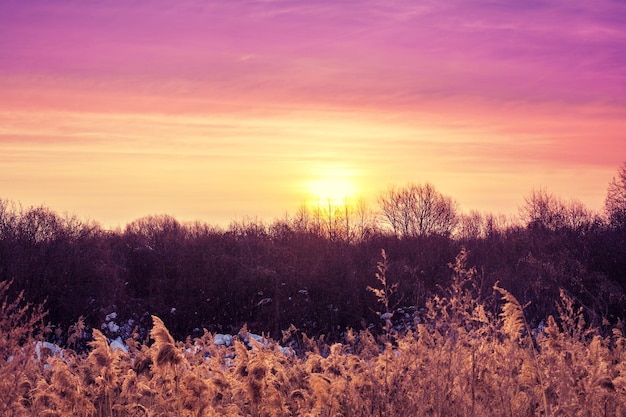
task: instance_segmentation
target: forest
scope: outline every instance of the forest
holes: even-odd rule
[[[9,294],[15,298],[19,293],[36,305],[43,303],[57,343],[63,344],[67,329],[81,317],[87,328],[101,329],[107,336],[127,338],[134,330],[146,335],[152,324],[151,314],[161,318],[175,338],[201,335],[203,330],[236,335],[245,323],[250,331],[278,338],[291,325],[311,337],[323,337],[330,341],[340,340],[348,329],[382,332],[381,314],[392,313],[393,325],[408,327],[421,316],[428,298],[446,291],[451,282],[456,256],[463,252],[466,267],[474,270],[479,299],[495,312],[499,307],[492,288],[497,282],[525,306],[525,316],[534,328],[556,313],[556,303],[562,290],[579,305],[590,324],[616,323],[626,315],[626,163],[608,186],[605,210],[595,214],[578,201],[566,201],[540,188],[524,198],[516,218],[475,212],[461,213],[453,199],[438,192],[431,184],[411,184],[382,191],[375,208],[361,203],[300,208],[296,213],[268,223],[256,219],[232,222],[226,229],[201,222],[183,223],[168,215],[152,215],[132,221],[122,230],[108,230],[70,215],[60,215],[43,206],[25,208],[8,200],[0,200],[0,281],[10,281]],[[384,249],[387,286],[393,289],[386,306],[380,305],[374,290],[380,286],[376,273]]]
[[[0,397],[0,416],[389,416],[626,416],[626,339],[624,335],[626,271],[626,163],[608,186],[604,212],[595,214],[576,201],[565,201],[541,189],[526,196],[517,219],[478,213],[460,214],[453,199],[441,194],[430,184],[410,184],[382,192],[377,211],[362,204],[301,208],[295,215],[271,222],[239,221],[224,229],[199,222],[182,224],[170,215],[150,216],[133,221],[122,230],[113,230],[41,207],[24,208],[7,200],[0,200]]]

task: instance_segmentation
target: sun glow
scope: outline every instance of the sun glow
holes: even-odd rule
[[[342,205],[346,203],[346,201],[354,197],[356,193],[356,184],[346,175],[337,174],[339,175],[331,175],[313,180],[308,183],[308,191],[314,204],[323,205],[327,204]]]

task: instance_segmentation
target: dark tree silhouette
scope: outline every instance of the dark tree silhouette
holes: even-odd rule
[[[456,226],[458,221],[457,205],[451,197],[445,196],[438,192],[433,185],[427,183],[423,185],[409,184],[404,187],[398,188],[392,187],[380,196],[378,201],[385,221],[398,237],[413,237],[435,235],[450,235]]]
[[[544,189],[533,189],[529,196],[525,197],[523,206],[520,209],[520,216],[523,223],[530,228],[539,228],[552,231],[567,229],[582,231],[590,227],[594,220],[594,217],[591,211],[585,207],[583,203],[577,200],[565,201],[548,192]]]
[[[183,338],[204,328],[214,332],[237,333],[245,323],[252,332],[269,332],[276,338],[292,324],[310,336],[325,335],[326,340],[340,340],[346,328],[380,328],[376,299],[366,288],[376,286],[376,261],[384,248],[388,256],[388,278],[399,285],[393,319],[411,325],[429,295],[446,289],[453,274],[449,266],[464,246],[468,267],[476,267],[477,290],[482,298],[489,301],[496,280],[525,305],[529,321],[535,325],[556,312],[554,302],[562,288],[585,309],[586,316],[597,324],[604,316],[614,321],[626,317],[626,229],[617,227],[619,216],[613,216],[611,228],[578,201],[564,201],[542,190],[531,193],[520,210],[524,224],[502,216],[472,212],[461,216],[452,199],[437,192],[431,184],[392,188],[379,199],[382,211],[377,219],[365,205],[339,206],[330,214],[303,207],[294,215],[269,223],[253,219],[234,222],[226,229],[199,222],[184,224],[169,216],[150,216],[138,219],[122,230],[103,230],[96,224],[82,222],[73,217],[61,216],[44,207],[25,208],[0,199],[0,281],[9,280],[15,297],[23,290],[25,299],[37,303],[45,300],[51,322],[65,328],[83,316],[87,326],[101,328],[105,318],[116,312],[116,322],[131,333],[135,325],[149,327],[151,313],[162,317],[177,338]],[[614,179],[609,190],[611,212],[618,213],[621,180]]]
[[[617,228],[622,228],[626,227],[626,161],[619,167],[617,177],[613,177],[608,187],[605,203],[605,209],[610,225]]]

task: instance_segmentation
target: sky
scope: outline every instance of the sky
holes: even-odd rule
[[[578,199],[594,211],[602,208],[608,184],[626,158],[626,3],[620,0],[439,1],[253,0],[107,0],[92,2],[73,0],[0,0],[0,197],[26,205],[42,205],[114,228],[146,215],[169,214],[182,221],[197,220],[220,225],[245,217],[270,220],[292,213],[303,204],[340,194],[367,199],[375,209],[377,197],[391,186],[430,183],[440,192],[455,198],[463,211],[515,214],[533,189],[544,189],[563,199]]]

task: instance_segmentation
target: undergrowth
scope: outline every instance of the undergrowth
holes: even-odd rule
[[[95,329],[89,353],[79,354],[68,348],[61,355],[35,353],[37,339],[42,333],[42,312],[18,300],[10,303],[5,297],[7,283],[0,283],[0,323],[2,334],[0,341],[0,415],[9,416],[373,416],[626,416],[626,339],[620,322],[608,334],[586,324],[581,311],[564,291],[558,303],[559,317],[549,317],[544,327],[532,330],[526,321],[523,306],[506,289],[495,286],[492,301],[478,299],[476,271],[466,268],[464,251],[455,259],[453,286],[428,301],[424,317],[416,321],[412,329],[394,330],[388,302],[392,287],[387,281],[385,259],[378,269],[382,290],[374,291],[384,308],[385,334],[378,338],[368,331],[347,332],[344,342],[327,346],[302,334],[304,351],[288,355],[273,341],[256,342],[243,328],[231,347],[213,344],[214,335],[205,331],[202,337],[175,342],[161,319],[154,317],[150,341],[142,341],[137,337],[127,340],[128,352],[112,348],[105,337]]]

